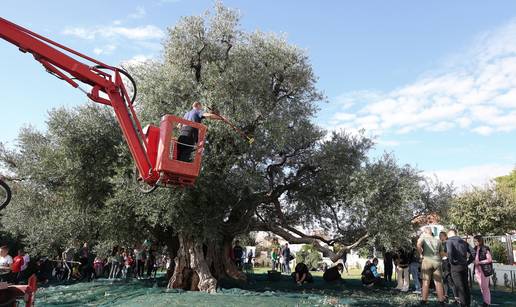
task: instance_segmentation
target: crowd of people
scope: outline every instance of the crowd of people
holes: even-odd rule
[[[24,280],[29,277],[27,268],[30,261],[30,256],[25,253],[23,249],[19,249],[14,259],[9,253],[9,246],[2,246],[0,249],[0,281],[5,282],[14,283],[18,283],[22,280]]]
[[[396,270],[397,284],[396,289],[402,292],[408,292],[411,279],[414,287],[413,292],[421,295],[421,304],[427,304],[431,286],[435,289],[438,302],[443,305],[451,300],[461,306],[471,306],[471,296],[468,275],[468,266],[473,263],[473,272],[481,290],[484,306],[488,306],[492,303],[489,287],[489,277],[493,274],[492,257],[490,250],[484,243],[482,236],[478,235],[474,237],[474,247],[472,247],[458,235],[456,229],[451,229],[446,232],[441,232],[438,238],[434,236],[430,227],[425,227],[412,250],[401,249],[395,252],[384,252],[384,272],[383,280],[378,270],[378,259],[368,260],[362,272],[362,283],[368,287],[387,284],[392,281],[393,266]]]
[[[134,278],[138,279],[151,278],[155,278],[159,268],[164,269],[170,265],[171,261],[167,255],[159,255],[155,247],[154,249],[147,241],[142,244],[138,244],[134,247],[126,247],[114,246],[111,251],[108,257],[102,257],[93,255],[90,251],[86,242],[77,253],[72,247],[63,252],[61,260],[56,265],[53,275],[59,280],[69,279],[90,280],[96,278],[121,279]]]
[[[0,247],[0,281],[16,284],[26,281],[32,274],[36,274],[39,282],[45,283],[51,280],[60,281],[90,281],[96,278],[121,279],[131,278],[142,279],[156,278],[157,271],[167,269],[174,263],[167,255],[159,255],[156,249],[148,241],[130,248],[114,247],[108,257],[101,257],[93,254],[86,242],[78,249],[71,247],[62,252],[61,256],[51,260],[47,257],[41,257],[34,261],[21,249],[17,250],[17,255],[13,258],[9,253],[9,248],[5,246]]]
[[[294,258],[294,257],[289,247],[288,243],[283,244],[285,245],[280,245],[277,238],[274,238],[272,243],[271,250],[272,270],[278,270],[282,273],[291,274],[291,270],[290,263]]]

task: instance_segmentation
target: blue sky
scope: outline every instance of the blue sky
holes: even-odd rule
[[[489,177],[507,174],[516,164],[516,94],[516,1],[271,1],[224,1],[224,5],[241,10],[243,29],[286,34],[290,42],[307,51],[319,80],[317,85],[327,95],[328,103],[322,103],[316,122],[329,129],[344,129],[355,132],[364,127],[367,135],[376,137],[378,144],[373,155],[378,155],[385,151],[393,151],[401,163],[410,163],[430,175],[436,174],[443,181],[453,181],[458,185],[484,183]],[[91,1],[85,2],[63,1],[7,1],[2,2],[1,16],[107,63],[114,64],[159,56],[166,28],[175,24],[181,16],[198,15],[213,6],[213,1],[160,0],[138,1]],[[0,76],[0,141],[12,145],[21,126],[30,124],[42,129],[49,109],[63,105],[71,106],[88,102],[82,93],[45,73],[39,64],[10,44],[0,41],[0,61],[3,72]]]

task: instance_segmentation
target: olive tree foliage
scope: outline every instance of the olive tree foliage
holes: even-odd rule
[[[257,213],[262,225],[293,243],[311,244],[335,262],[352,248],[367,245],[390,249],[409,245],[415,229],[412,221],[421,214],[446,211],[453,192],[452,187],[426,181],[417,170],[407,165],[399,166],[392,155],[386,154],[376,160],[369,159],[366,154],[372,144],[366,139],[334,134],[333,139],[322,143],[321,147],[327,150],[321,150],[314,160],[303,160],[304,165],[298,169],[311,169],[311,174],[287,191],[282,199],[260,206]],[[299,228],[312,229],[312,233],[321,233],[315,236]],[[336,252],[330,247],[336,245],[342,247]],[[280,172],[291,172],[293,167],[288,167]],[[337,141],[338,137],[344,140]]]
[[[71,110],[60,108],[49,112],[46,132],[40,132],[30,127],[24,128],[19,132],[17,145],[14,149],[0,148],[0,161],[8,171],[15,192],[12,202],[2,213],[1,223],[4,229],[22,238],[24,243],[30,251],[40,254],[54,255],[67,246],[77,245],[79,241],[97,239],[100,233],[98,217],[106,201],[113,192],[112,178],[119,164],[127,163],[127,158],[121,153],[122,136],[110,111],[96,106],[87,105]]]
[[[155,206],[162,208],[159,215],[170,222],[179,220],[183,222],[174,224],[176,230],[195,234],[202,238],[231,236],[247,231],[257,203],[262,201],[270,189],[265,177],[267,166],[283,154],[294,148],[306,147],[316,142],[324,133],[310,122],[316,110],[315,103],[323,98],[321,94],[315,87],[316,80],[307,57],[303,51],[287,43],[285,38],[259,32],[245,33],[238,29],[239,19],[237,13],[217,4],[213,15],[186,17],[169,30],[162,61],[156,61],[129,68],[137,81],[140,94],[139,110],[144,122],[158,124],[159,117],[168,113],[181,116],[191,108],[192,102],[198,100],[229,118],[244,131],[254,137],[255,141],[251,146],[226,125],[220,122],[205,122],[209,129],[201,173],[194,188],[183,190],[162,190],[157,192],[158,197],[168,198]]]

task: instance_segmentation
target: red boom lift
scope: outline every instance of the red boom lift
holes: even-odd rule
[[[206,131],[206,126],[171,115],[166,115],[162,117],[159,127],[150,125],[143,129],[136,115],[133,105],[136,94],[135,82],[125,70],[105,64],[4,19],[0,17],[0,37],[18,47],[20,51],[32,54],[36,60],[42,64],[47,71],[62,80],[79,89],[95,102],[111,106],[114,110],[117,119],[139,172],[139,179],[154,188],[158,186],[190,186],[194,184],[200,170],[202,154]],[[192,162],[185,162],[177,160],[177,130],[178,124],[194,127],[198,129],[198,142],[195,148]],[[133,97],[129,96],[122,79],[123,74],[133,83],[134,89]],[[78,81],[92,87],[83,90]],[[73,55],[92,65],[88,65],[71,56]]]

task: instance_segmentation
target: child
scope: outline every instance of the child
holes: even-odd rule
[[[9,250],[10,249],[6,246],[2,246],[1,248],[0,246],[0,281],[3,281],[10,282],[11,276],[11,265],[13,261],[12,257],[8,254]]]

